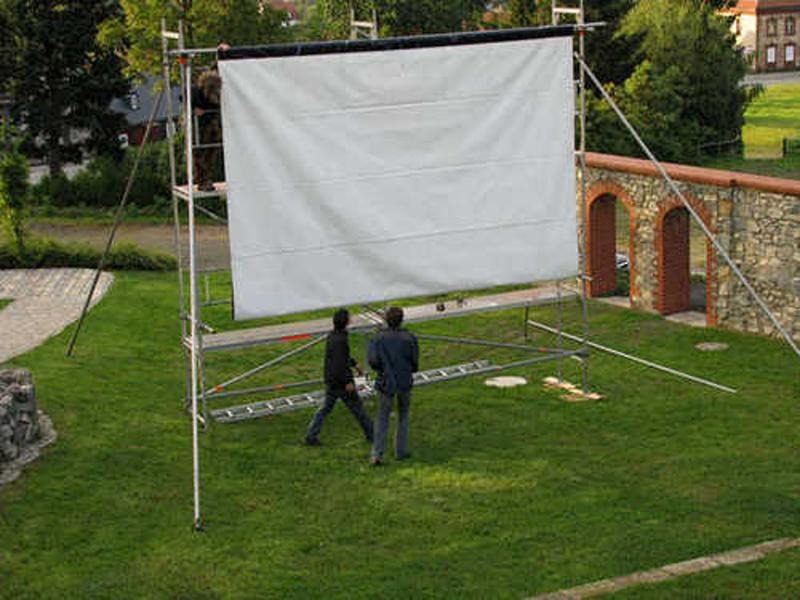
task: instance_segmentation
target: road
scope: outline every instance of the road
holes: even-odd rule
[[[228,269],[230,264],[227,227],[218,225],[197,225],[198,264],[200,269]],[[104,248],[111,225],[63,224],[58,225],[33,223],[28,228],[36,235],[47,236],[63,242],[82,242],[99,249]],[[172,225],[138,224],[134,223],[130,224],[123,223],[117,232],[116,241],[135,243],[144,248],[174,254],[174,229]],[[185,226],[182,232],[182,255],[186,265],[188,239]]]
[[[765,87],[782,84],[795,83],[800,83],[800,71],[791,71],[789,72],[777,72],[769,73],[749,74],[744,77],[743,85],[748,86],[759,84]]]

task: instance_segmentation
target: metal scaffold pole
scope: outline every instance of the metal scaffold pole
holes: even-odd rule
[[[588,312],[589,280],[587,269],[587,257],[586,240],[588,228],[586,204],[587,195],[586,168],[586,100],[585,77],[583,69],[579,69],[578,92],[579,107],[578,112],[579,139],[578,158],[580,173],[580,182],[581,190],[578,214],[579,222],[578,250],[579,258],[579,274],[582,327],[582,348],[587,352],[581,362],[582,376],[582,389],[585,394],[589,394],[589,316]],[[575,18],[578,40],[578,53],[581,57],[585,57],[585,36],[587,29],[585,21],[584,0],[580,0],[577,6],[559,6],[557,0],[552,3],[552,13],[553,25],[559,25],[561,15]],[[559,380],[561,376],[559,367]]]
[[[182,250],[181,245],[180,205],[178,196],[174,193],[177,183],[177,170],[175,144],[176,132],[171,81],[171,71],[169,53],[169,37],[176,35],[166,30],[166,19],[162,18],[161,22],[163,59],[162,64],[167,112],[166,132],[168,144],[168,157],[170,173],[170,188],[172,195],[172,204],[174,227],[174,241],[178,278],[178,290],[179,304],[178,311],[181,340],[187,339],[186,317],[186,307]],[[189,397],[191,384],[189,367],[190,353],[182,343],[185,367],[185,389],[184,398]],[[178,41],[182,40],[182,26],[177,34]]]
[[[71,337],[66,352],[66,356],[71,358],[78,338],[81,331],[102,271],[105,266],[119,227],[121,225],[128,199],[144,153],[145,148],[149,140],[153,125],[164,96],[163,90],[152,108],[141,143],[137,151],[135,161],[128,177],[124,191],[115,213],[113,224],[105,245],[104,249],[94,273],[76,328]]]
[[[586,202],[587,202],[586,159],[586,99],[585,78],[583,69],[580,69],[579,85],[580,89],[580,144],[579,155],[581,174],[581,192],[580,215],[582,232],[579,238],[579,258],[580,262],[581,296],[583,334],[582,345],[583,349],[587,351],[587,355],[582,361],[582,384],[584,393],[589,393],[589,372],[588,343],[589,333],[587,252],[586,243],[588,228]],[[585,57],[585,38],[586,30],[584,26],[584,0],[580,0],[580,11],[577,17],[578,23],[579,51],[581,58]]]
[[[192,58],[183,56],[180,60],[183,74],[184,95],[186,110],[185,132],[187,181],[189,260],[189,324],[190,336],[191,402],[193,481],[194,521],[193,525],[195,530],[201,530],[199,462],[198,399],[200,350],[199,328],[196,241],[194,202],[193,142],[193,128],[191,88],[192,84]],[[179,45],[182,50],[183,43],[182,36]]]

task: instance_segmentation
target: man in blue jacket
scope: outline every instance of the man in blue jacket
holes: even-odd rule
[[[419,355],[418,343],[415,336],[401,327],[404,314],[400,307],[390,307],[386,312],[385,317],[388,328],[381,331],[373,338],[368,351],[368,361],[371,367],[378,372],[376,387],[380,394],[378,413],[376,419],[371,463],[376,466],[382,464],[393,400],[397,396],[398,408],[398,422],[396,434],[395,449],[397,459],[402,460],[410,457],[408,450],[409,420],[409,412],[414,373],[418,371]]]
[[[328,334],[325,351],[324,374],[326,393],[324,402],[311,421],[306,434],[305,443],[312,446],[320,445],[319,435],[325,418],[333,409],[337,400],[341,399],[359,423],[368,442],[373,442],[373,424],[365,410],[354,382],[352,368],[358,369],[357,363],[350,355],[347,327],[350,321],[349,312],[345,309],[339,309],[333,316],[334,329]]]

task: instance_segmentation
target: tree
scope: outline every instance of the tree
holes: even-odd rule
[[[268,3],[257,0],[179,0],[168,2],[161,0],[118,0],[122,11],[104,22],[100,28],[99,39],[103,48],[112,49],[125,59],[127,75],[134,77],[161,73],[162,48],[160,35],[162,18],[166,19],[168,28],[176,30],[179,20],[183,22],[187,48],[214,47],[223,41],[233,45],[249,45],[285,41],[290,37],[289,28],[283,26],[287,15],[271,8]]]
[[[345,39],[349,37],[350,29],[350,10],[351,4],[358,15],[370,14],[373,8],[377,11],[381,37],[442,33],[475,29],[486,4],[481,0],[352,0],[318,0],[316,9],[324,25],[323,29],[326,39]]]
[[[615,34],[625,16],[634,4],[634,0],[585,0],[585,22],[603,22],[606,26],[598,27],[586,35],[586,59],[591,69],[603,83],[622,84],[633,72],[638,62],[636,55],[639,39],[633,35],[621,37]]]
[[[749,93],[739,85],[747,70],[747,64],[729,28],[728,21],[717,13],[717,3],[700,0],[640,0],[626,16],[619,31],[620,36],[641,38],[640,55],[651,63],[650,75],[652,80],[665,80],[682,95],[681,122],[693,124],[688,131],[684,127],[684,158],[697,154],[696,147],[705,142],[719,142],[740,137]],[[680,85],[671,71],[677,68],[680,72]]]
[[[551,2],[544,0],[508,0],[506,6],[506,10],[508,14],[508,24],[512,27],[524,27],[550,24],[552,19]]]
[[[29,168],[27,159],[20,151],[21,140],[10,127],[3,127],[0,133],[2,140],[2,148],[0,148],[0,222],[5,230],[8,237],[16,247],[19,255],[24,253],[25,239],[24,216],[23,212],[29,191]]]
[[[639,0],[623,19],[614,39],[635,43],[634,58],[638,63],[622,85],[608,85],[607,89],[615,99],[656,155],[667,160],[691,162],[699,160],[703,143],[733,140],[740,136],[749,95],[739,84],[746,71],[746,62],[737,48],[726,19],[715,12],[721,3],[701,0]],[[639,148],[621,139],[617,130],[622,126],[609,118],[609,112],[592,101],[588,125],[590,146],[596,150],[641,155]]]
[[[44,0],[4,0],[4,6],[15,56],[8,68],[7,91],[12,95],[14,117],[24,124],[29,139],[40,140],[52,175],[61,175],[64,161],[81,159],[83,150],[117,149],[116,138],[123,124],[122,117],[111,112],[108,107],[113,98],[127,94],[130,86],[122,74],[119,59],[96,44],[97,26],[119,9],[115,1],[72,0],[66,1]]]

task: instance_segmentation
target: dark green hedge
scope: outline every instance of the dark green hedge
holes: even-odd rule
[[[32,238],[27,238],[24,252],[20,254],[14,246],[7,243],[0,244],[0,269],[27,268],[45,268],[68,267],[96,268],[102,252],[88,245],[71,243],[65,244],[49,238]],[[177,265],[174,257],[166,254],[144,250],[132,244],[122,242],[112,248],[104,268],[110,270],[166,271],[176,269]]]

